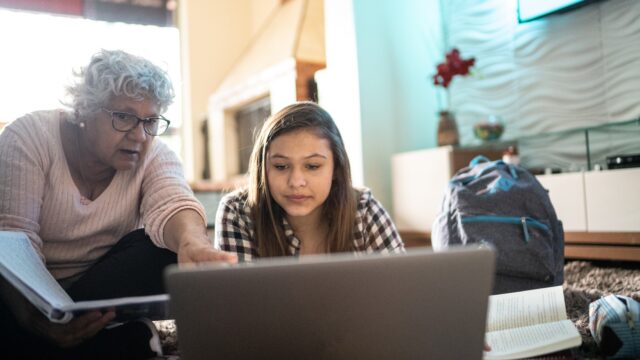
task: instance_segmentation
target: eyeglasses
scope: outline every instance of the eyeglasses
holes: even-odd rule
[[[149,135],[156,136],[163,134],[168,128],[170,124],[170,121],[161,115],[151,116],[146,118],[142,118],[130,113],[117,111],[113,111],[103,108],[102,110],[110,114],[112,121],[112,125],[115,130],[122,132],[127,132],[137,127],[140,122],[142,122],[144,131]]]

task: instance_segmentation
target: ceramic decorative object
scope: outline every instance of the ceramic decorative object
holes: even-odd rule
[[[437,134],[437,142],[438,146],[442,146],[449,145],[455,146],[459,145],[459,135],[455,118],[451,112],[447,111],[441,111],[439,114],[439,118]]]

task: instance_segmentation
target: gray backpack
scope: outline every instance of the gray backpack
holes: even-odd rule
[[[547,192],[533,175],[521,167],[507,164],[500,160],[491,162],[481,155],[472,160],[469,166],[458,171],[449,183],[442,205],[441,210],[432,227],[432,246],[436,251],[449,246],[484,243],[496,249],[496,276],[493,294],[520,291],[563,284],[564,252],[564,236],[562,224],[558,219]]]

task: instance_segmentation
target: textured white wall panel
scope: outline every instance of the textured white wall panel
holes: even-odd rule
[[[613,0],[597,2],[563,14],[558,14],[524,24],[517,24],[515,0],[442,0],[445,41],[448,47],[459,47],[463,57],[476,56],[476,74],[470,77],[456,78],[450,87],[451,105],[456,114],[463,145],[479,144],[472,131],[473,124],[492,114],[501,115],[506,121],[505,140],[525,138],[521,144],[522,157],[528,166],[550,166],[580,168],[586,166],[585,135],[572,130],[640,117],[640,0]],[[594,158],[604,160],[604,156],[626,151],[638,152],[640,125],[619,131],[609,130],[592,133],[590,137]],[[529,136],[569,130],[569,132],[542,139]]]
[[[614,121],[623,120],[640,116],[640,1],[634,0],[611,0],[602,4],[602,22],[603,52],[605,68],[605,86],[607,90],[606,97],[610,119]]]

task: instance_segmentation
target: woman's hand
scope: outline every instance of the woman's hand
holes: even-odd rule
[[[109,323],[115,316],[115,311],[110,311],[103,314],[99,311],[93,311],[73,318],[69,323],[63,324],[52,323],[41,314],[39,313],[32,314],[28,329],[37,335],[48,340],[62,348],[68,348],[76,346],[84,341],[93,337]],[[37,311],[34,307],[33,310]]]
[[[201,216],[195,211],[191,209],[186,209],[178,212],[171,217],[164,226],[164,241],[168,248],[177,253],[179,264],[206,262],[214,262],[237,263],[237,255],[221,251],[214,248],[207,234],[205,224]]]
[[[45,339],[58,346],[64,348],[73,347],[94,336],[108,324],[115,316],[115,311],[109,311],[103,314],[98,311],[91,312],[78,317],[74,317],[71,321],[65,324],[52,323],[11,285],[7,283],[4,279],[0,279],[0,291],[4,302],[11,310],[20,326],[35,335]]]
[[[178,263],[182,264],[189,263],[210,262],[214,262],[237,263],[238,260],[236,255],[215,249],[211,244],[195,240],[196,241],[183,240],[180,244],[177,254],[178,256]]]

